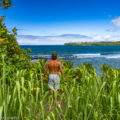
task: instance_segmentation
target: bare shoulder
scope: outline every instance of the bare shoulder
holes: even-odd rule
[[[49,60],[46,64],[48,65],[50,62]]]
[[[56,62],[60,65],[61,65],[61,62],[59,61]]]
[[[53,61],[51,60],[47,62],[47,65],[49,65],[53,63]]]
[[[52,62],[52,60],[51,60],[47,62],[48,64]]]
[[[48,61],[47,64],[58,63],[56,64],[61,65],[61,62],[56,60],[57,61],[50,60],[52,61]]]
[[[49,63],[51,61],[46,62]]]

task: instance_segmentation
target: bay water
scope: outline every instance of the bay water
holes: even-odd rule
[[[109,45],[97,46],[80,46],[62,45],[21,45],[20,47],[25,50],[29,48],[33,51],[30,53],[33,57],[35,56],[39,57],[39,56],[48,58],[49,61],[52,53],[53,52],[57,52],[58,56],[58,58],[63,58],[64,61],[66,61],[68,60],[73,62],[74,66],[74,67],[80,65],[78,64],[88,63],[92,63],[93,67],[94,67],[98,68],[99,66],[104,64],[104,63],[108,64],[112,67],[116,68],[120,68],[120,47],[119,45],[107,46]],[[39,59],[33,59],[34,62],[38,60]]]

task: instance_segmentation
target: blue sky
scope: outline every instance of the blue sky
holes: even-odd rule
[[[13,6],[7,10],[0,10],[0,15],[6,15],[6,19],[5,23],[9,30],[10,29],[14,27],[18,27],[18,36],[17,36],[19,45],[20,44],[64,44],[64,42],[73,42],[102,41],[116,41],[120,40],[120,35],[119,37],[120,31],[120,0],[12,0],[13,2]]]

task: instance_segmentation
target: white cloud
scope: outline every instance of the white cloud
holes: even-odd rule
[[[101,36],[103,35],[99,35],[94,37],[93,38],[94,41],[92,42],[97,42],[104,41],[108,42],[109,41],[115,42],[116,41],[120,41],[120,36],[115,36],[107,35]]]
[[[67,42],[86,42],[90,40],[91,38],[87,36],[78,34],[61,34],[63,35],[51,36],[40,36],[26,35],[18,35],[17,40],[18,38],[18,43],[21,45],[61,45]]]
[[[114,19],[113,18],[112,22],[115,26],[120,27],[120,17],[118,17]]]
[[[105,35],[104,38],[106,39],[110,39],[111,37],[111,35]]]
[[[110,28],[112,29],[106,29],[107,32],[117,32],[117,29],[116,29]]]
[[[120,41],[120,36],[112,36],[108,34],[109,35],[103,35],[105,36],[100,35],[92,36],[94,37],[84,35],[76,34],[61,34],[63,35],[49,36],[41,36],[25,35],[18,35],[17,39],[19,44],[22,45],[63,45],[64,43],[73,42],[93,42],[108,41]]]

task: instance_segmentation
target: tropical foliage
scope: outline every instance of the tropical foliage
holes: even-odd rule
[[[7,30],[6,26],[3,23],[4,17],[1,17],[0,20],[0,119],[7,119],[30,120],[73,120],[120,120],[120,69],[112,68],[105,64],[101,67],[101,75],[96,74],[96,69],[92,67],[92,63],[80,65],[75,68],[74,69],[73,64],[69,61],[64,62],[61,60],[65,74],[66,78],[65,82],[59,72],[60,78],[60,87],[59,92],[54,94],[55,95],[50,95],[50,92],[48,88],[48,73],[47,73],[45,82],[42,81],[43,73],[47,60],[48,59],[40,60],[35,63],[31,62],[31,57],[26,54],[32,50],[28,49],[27,51],[21,49],[16,40],[17,30],[16,28],[13,28],[11,32]],[[11,4],[11,0],[0,0],[0,7],[7,9]],[[60,104],[57,104],[56,99],[60,100]]]
[[[102,75],[100,76],[96,74],[96,69],[92,67],[91,63],[87,64],[80,65],[74,69],[72,63],[68,61],[69,62],[62,62],[66,78],[66,81],[64,81],[60,73],[60,89],[58,94],[50,95],[47,83],[48,83],[48,73],[47,73],[45,82],[43,82],[42,78],[45,65],[47,61],[46,59],[37,61],[39,62],[33,63],[31,62],[29,69],[17,69],[10,64],[8,65],[6,64],[4,55],[2,55],[2,60],[0,63],[0,117],[14,116],[20,119],[30,120],[31,119],[47,119],[49,120],[53,119],[55,120],[60,119],[91,120],[104,120],[102,119],[111,120],[120,120],[120,70],[111,67],[106,65],[101,66]],[[56,98],[58,97],[60,104],[56,104]]]
[[[86,42],[78,43],[76,42],[66,43],[63,45],[120,45],[120,41],[116,41],[118,42]]]
[[[11,5],[12,7],[12,3],[11,0],[0,0],[0,8],[8,9]]]
[[[14,67],[21,69],[27,67],[25,68],[29,67],[30,60],[31,56],[29,56],[28,57],[27,52],[30,52],[29,48],[27,51],[21,49],[17,42],[16,37],[17,33],[17,29],[15,28],[13,28],[11,32],[7,30],[6,26],[5,25],[4,23],[3,25],[3,20],[1,20],[0,23],[0,54],[3,55],[7,56],[5,58],[6,64],[10,64],[15,65]],[[0,55],[0,61],[2,58]]]

